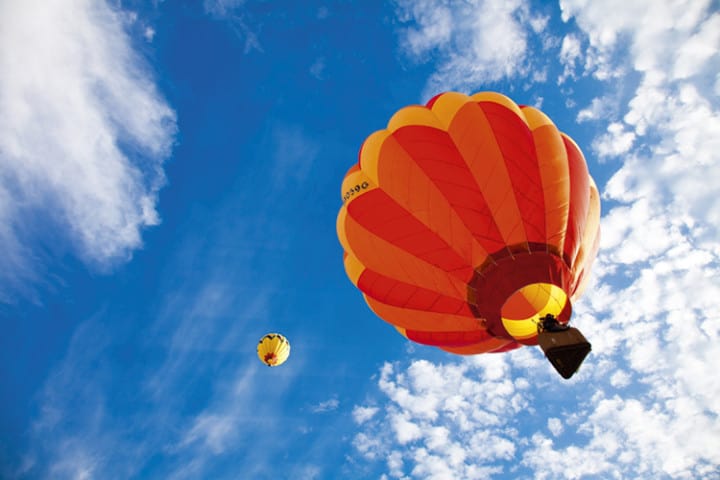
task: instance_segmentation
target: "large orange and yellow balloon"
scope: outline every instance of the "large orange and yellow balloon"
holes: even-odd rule
[[[348,171],[342,185],[343,204],[337,219],[337,233],[345,251],[344,264],[351,281],[361,290],[369,307],[408,339],[461,355],[505,351],[524,345],[537,345],[537,320],[550,313],[563,325],[570,321],[572,301],[582,293],[599,244],[600,199],[580,148],[537,108],[517,105],[501,93],[483,92],[470,96],[452,92],[438,95],[425,106],[410,106],[397,111],[385,129],[368,136],[360,151],[359,162]]]

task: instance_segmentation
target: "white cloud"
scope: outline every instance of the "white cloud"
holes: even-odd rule
[[[399,452],[395,451],[390,453],[387,458],[387,462],[390,476],[394,478],[408,478],[403,475],[404,464],[402,456]]]
[[[95,474],[97,466],[97,460],[73,442],[67,442],[63,447],[64,455],[53,467],[49,472],[52,477],[57,478],[71,478],[75,480],[88,480],[95,478]]]
[[[720,46],[720,14],[715,13],[701,25],[696,33],[687,38],[677,51],[673,72],[674,79],[682,79],[690,77],[703,71],[706,64],[712,57],[717,56]]]
[[[610,378],[610,383],[613,387],[620,388],[630,385],[631,379],[630,375],[626,372],[621,370],[617,370]]]
[[[513,416],[529,407],[522,390],[524,386],[517,388],[503,376],[511,368],[502,357],[487,356],[457,365],[436,365],[424,360],[415,361],[404,371],[391,364],[384,364],[378,383],[380,390],[388,397],[389,403],[379,410],[375,406],[372,417],[363,419],[361,432],[356,435],[354,444],[359,453],[370,460],[385,459],[390,469],[389,474],[394,478],[485,478],[489,472],[502,471],[491,462],[512,458],[516,450],[513,438],[517,433],[509,425],[514,423]],[[357,411],[371,407],[355,407]]]
[[[184,447],[199,442],[213,454],[218,455],[224,452],[227,447],[228,442],[232,441],[232,435],[237,431],[237,421],[233,415],[228,415],[208,414],[204,413],[196,417],[192,425],[183,438],[181,444]]]
[[[247,324],[233,322],[231,327],[223,320],[240,310],[225,299],[202,292],[194,305],[186,299],[171,305],[171,310],[160,315],[177,322],[176,328],[165,328],[165,318],[159,319],[143,333],[145,341],[165,356],[162,362],[117,364],[118,351],[126,348],[127,332],[108,329],[100,315],[81,324],[75,333],[65,358],[51,374],[43,389],[40,405],[41,412],[32,429],[32,455],[38,460],[26,468],[30,476],[58,478],[135,478],[154,456],[164,456],[162,478],[206,478],[212,475],[213,461],[231,456],[241,463],[247,463],[245,471],[255,477],[272,464],[273,449],[300,434],[286,430],[278,406],[294,378],[288,368],[275,373],[269,395],[264,368],[253,354],[254,340],[246,338]],[[114,395],[121,390],[146,407],[134,411],[131,419],[118,412]],[[195,408],[187,401],[188,392],[206,380],[211,371],[208,398]],[[318,469],[308,465],[288,465],[297,469],[293,478],[317,478]],[[247,314],[256,320],[268,308],[248,305]],[[246,355],[238,354],[238,345],[250,345]],[[202,325],[200,330],[191,330],[190,324]]]
[[[367,459],[372,460],[376,459],[379,455],[383,454],[384,447],[383,442],[376,434],[370,435],[360,432],[353,439],[352,443],[354,448]]]
[[[418,425],[409,420],[406,415],[395,413],[390,416],[390,423],[396,435],[396,439],[399,444],[403,445],[409,442],[416,440],[421,437],[421,432]]]
[[[572,17],[587,36],[590,46],[585,66],[599,78],[604,79],[618,75],[625,66],[618,62],[616,55],[618,51],[627,49],[631,56],[632,67],[640,71],[650,70],[668,65],[682,37],[692,31],[704,14],[707,2],[703,1],[687,2],[660,1],[649,4],[642,0],[612,0],[601,4],[587,0],[562,0],[560,3],[564,21]],[[674,45],[669,51],[661,47],[667,45]]]
[[[715,153],[720,147],[720,112],[717,98],[707,87],[716,82],[720,59],[717,54],[720,38],[716,26],[720,20],[717,13],[709,15],[707,2],[657,2],[643,11],[641,2],[621,2],[611,7],[612,15],[601,13],[596,5],[578,1],[564,1],[563,10],[569,15],[573,15],[590,40],[604,38],[595,42],[609,59],[619,46],[617,38],[607,32],[618,31],[626,41],[627,50],[617,58],[618,63],[624,59],[640,74],[640,80],[620,119],[611,122],[605,134],[596,139],[594,146],[601,157],[625,156],[625,162],[609,182],[604,193],[606,198],[629,202],[638,201],[644,196],[649,205],[643,208],[653,215],[646,220],[666,222],[667,228],[683,232],[690,228],[693,242],[699,242],[709,251],[718,251],[710,238],[717,238],[720,203],[703,185],[708,179],[720,176],[720,164]],[[600,108],[604,101],[596,99],[591,107],[581,112],[577,119],[601,117]]]
[[[705,186],[711,178],[720,178],[717,137],[720,133],[718,101],[705,86],[715,81],[718,67],[717,49],[716,14],[707,15],[708,2],[658,2],[641,12],[642,2],[621,2],[608,6],[614,15],[602,15],[596,6],[579,2],[563,2],[609,64],[620,42],[608,32],[618,32],[628,46],[627,61],[641,77],[621,122],[610,123],[616,144],[604,147],[607,154],[624,156],[624,162],[604,188],[604,199],[623,203],[612,208],[602,220],[603,237],[596,282],[601,288],[588,291],[591,308],[588,318],[597,329],[606,324],[602,347],[619,354],[608,359],[611,386],[627,391],[642,389],[643,401],[599,392],[588,419],[593,436],[612,434],[617,441],[586,446],[603,458],[613,458],[618,444],[632,446],[617,457],[620,472],[635,470],[639,476],[667,475],[676,478],[698,478],[718,469],[720,456],[706,446],[710,440],[701,435],[719,438],[718,406],[712,399],[720,393],[720,385],[708,368],[720,358],[715,312],[720,304],[720,246],[718,242],[718,202]],[[703,434],[693,438],[688,432],[692,427]],[[608,330],[622,328],[621,336]],[[677,53],[692,48],[694,54]],[[598,146],[609,138],[600,136]]]
[[[323,401],[312,407],[312,411],[315,413],[321,413],[328,412],[336,410],[339,406],[339,402],[337,398],[332,398],[328,400]]]
[[[593,143],[593,148],[600,158],[613,157],[618,157],[629,152],[635,141],[635,133],[627,130],[623,124],[616,122],[608,125],[606,134],[597,138]]]
[[[554,437],[558,437],[563,431],[563,423],[561,419],[554,417],[550,417],[547,422],[548,424],[548,428]]]
[[[635,28],[625,27],[633,55],[630,61],[641,72],[641,79],[621,123],[616,121],[608,127],[608,133],[598,138],[595,144],[599,154],[606,156],[627,155],[626,161],[607,185],[604,197],[629,202],[645,197],[653,214],[648,221],[657,221],[659,215],[666,215],[668,227],[683,231],[691,228],[690,236],[710,251],[718,251],[712,240],[717,237],[720,214],[720,202],[704,185],[707,180],[720,176],[720,164],[715,153],[720,147],[720,113],[717,99],[705,87],[715,81],[720,62],[716,54],[706,55],[702,63],[686,60],[694,65],[680,68],[684,73],[671,78],[667,74],[667,65],[674,62],[664,56],[677,51],[678,46],[704,44],[706,52],[717,50],[717,37],[707,33],[709,26],[717,22],[717,14],[704,19],[703,3],[695,2],[682,7],[661,2],[657,4],[660,18],[645,23],[627,20]],[[589,24],[589,36],[599,35],[601,19],[583,11],[578,20],[580,24]],[[650,53],[639,48],[652,40],[656,42]],[[616,14],[630,16],[630,11],[620,8]]]
[[[146,39],[148,42],[152,42],[154,38],[156,33],[155,29],[149,26],[147,26],[144,30],[143,35]]]
[[[352,414],[354,421],[358,424],[362,424],[374,417],[374,415],[380,410],[376,407],[371,407],[355,406],[353,409]]]
[[[627,320],[634,327],[623,340],[629,343],[619,357],[610,350],[598,349],[589,360],[591,370],[583,369],[584,379],[569,384],[545,374],[549,365],[526,372],[514,352],[501,361],[506,365],[505,379],[489,380],[485,373],[492,370],[492,365],[483,366],[483,357],[456,364],[434,365],[424,361],[413,361],[407,370],[385,365],[378,385],[389,401],[371,420],[365,422],[353,441],[357,451],[369,461],[387,461],[389,475],[394,478],[483,478],[508,476],[507,464],[521,466],[519,477],[576,479],[591,475],[607,478],[654,478],[667,475],[679,478],[698,478],[718,467],[720,457],[711,446],[720,432],[717,411],[712,399],[718,388],[710,372],[696,371],[673,376],[674,363],[713,367],[715,359],[711,357],[685,362],[677,360],[691,351],[642,353],[642,346],[646,344],[652,322]],[[620,361],[623,355],[638,356],[642,361],[629,360],[628,366],[640,374],[633,388],[642,388],[643,394],[621,396],[611,393],[616,388],[630,386],[630,376],[616,373],[607,384],[604,364]],[[422,399],[429,396],[439,397],[438,417],[430,418],[400,406],[409,399]],[[412,377],[420,372],[441,373],[444,380],[435,390],[421,389]],[[528,388],[512,387],[508,379],[521,377],[525,372],[534,375]],[[710,355],[717,356],[717,348],[708,350],[707,341],[689,342]],[[545,435],[548,430],[554,438],[573,439],[570,445],[560,446]],[[664,348],[675,348],[663,338]]]
[[[104,4],[75,0],[69,2],[3,2],[0,8],[0,139],[0,197],[6,200],[0,210],[0,239],[4,253],[1,265],[3,284],[17,284],[17,277],[31,277],[35,266],[31,247],[23,248],[18,245],[32,245],[37,226],[32,218],[45,223],[44,228],[54,232],[54,244],[72,242],[77,254],[88,263],[103,265],[128,258],[132,251],[140,246],[142,228],[159,222],[156,206],[158,190],[164,182],[162,163],[169,154],[175,130],[175,116],[158,92],[142,58],[132,50],[131,41],[123,27],[123,15]]]
[[[311,75],[315,78],[319,80],[323,80],[323,74],[326,66],[326,62],[324,57],[317,57],[309,69]]]
[[[436,70],[427,83],[424,96],[429,97],[439,92],[448,90],[475,91],[484,83],[531,71],[526,64],[526,54],[528,43],[528,29],[536,34],[541,33],[548,21],[547,16],[531,15],[525,3],[520,0],[478,0],[454,3],[440,3],[427,0],[419,1],[402,0],[397,3],[397,14],[401,22],[408,25],[401,30],[401,46],[407,55],[417,61],[432,59],[437,62]]]
[[[146,445],[146,438],[129,440],[125,432],[128,426],[125,418],[119,423],[112,415],[113,398],[105,389],[111,376],[109,361],[105,355],[112,342],[112,337],[105,329],[100,314],[79,325],[70,341],[66,355],[58,367],[51,371],[38,396],[40,413],[31,425],[30,434],[32,448],[29,455],[34,461],[23,466],[23,473],[18,477],[73,478],[91,478],[104,477],[110,470],[115,475],[126,478],[136,476],[143,456],[140,452]]]
[[[577,122],[581,123],[586,121],[599,120],[605,119],[611,115],[614,109],[613,107],[613,103],[609,97],[596,97],[591,101],[591,105],[578,111]]]
[[[640,198],[629,206],[619,206],[611,210],[603,220],[604,233],[601,239],[601,247],[604,251],[604,259],[615,264],[630,264],[652,260],[663,254],[682,241],[681,236],[671,224],[662,211],[646,198]]]
[[[524,453],[521,462],[532,469],[533,477],[541,480],[561,478],[568,479],[579,479],[590,475],[602,478],[624,478],[619,472],[624,465],[616,467],[606,460],[607,452],[600,450],[594,443],[587,448],[580,448],[573,446],[563,449],[557,449],[551,440],[541,434],[534,434],[530,440],[530,445]],[[612,451],[617,451],[621,445],[616,445]]]
[[[282,419],[276,415],[278,402],[290,384],[291,376],[286,374],[274,379],[271,397],[266,390],[258,387],[264,380],[259,362],[254,359],[242,363],[229,379],[221,379],[214,384],[215,393],[203,409],[182,421],[179,426],[179,438],[167,448],[182,460],[172,463],[172,478],[194,478],[207,477],[212,470],[212,463],[230,454],[238,460],[251,455],[253,460],[248,462],[243,471],[249,476],[256,477],[272,462],[273,448],[287,441],[287,431],[283,437]],[[298,475],[304,478],[313,478],[317,470],[310,465],[304,465],[299,468]],[[250,453],[247,446],[250,441],[253,446]]]
[[[255,23],[249,16],[244,8],[245,0],[204,0],[203,6],[206,13],[215,19],[225,21],[240,39],[245,41],[244,52],[248,53],[254,50],[262,52],[263,50],[258,37],[258,34],[253,27]]]
[[[690,13],[673,12],[674,4],[654,4],[658,18],[649,17],[647,5],[628,1],[613,4],[562,2],[565,17],[575,16],[591,47],[586,67],[600,78],[634,68],[642,78],[626,107],[618,112],[592,104],[582,118],[603,121],[598,138],[613,128],[617,138],[632,134],[617,151],[622,164],[603,188],[606,212],[603,221],[603,241],[590,290],[575,306],[575,322],[593,342],[593,352],[582,369],[569,383],[558,379],[536,349],[474,357],[455,363],[435,364],[422,360],[405,365],[389,364],[382,367],[376,396],[352,411],[359,430],[351,440],[359,456],[382,464],[391,478],[488,478],[493,476],[527,478],[712,478],[720,465],[717,441],[720,436],[720,380],[714,371],[720,360],[720,319],[717,314],[720,296],[720,208],[712,182],[720,176],[716,151],[720,151],[717,98],[702,83],[717,84],[717,56],[701,48],[697,57],[680,61],[673,47],[715,41],[700,1],[685,6]],[[237,448],[239,436],[225,425],[237,427],[242,418],[244,383],[239,369],[228,384],[216,384],[210,404],[178,422],[174,447],[187,458],[186,475],[201,473],[214,457]],[[149,384],[160,400],[172,401],[171,387],[189,380],[181,373],[192,365],[192,352],[207,351],[223,341],[198,335],[198,316],[207,305],[227,306],[227,290],[211,285],[197,293],[196,303],[178,302],[186,313],[169,332],[167,358]],[[97,434],[112,428],[100,407],[92,419],[62,438],[85,438],[76,455],[69,443],[55,442],[52,452],[60,470],[81,475],[101,474],[107,465],[90,444],[104,439],[119,452],[130,445]],[[283,179],[305,178],[308,159],[317,151],[300,130],[273,158]],[[421,55],[448,44],[440,15],[437,28],[423,36],[422,21],[414,41]],[[72,401],[43,401],[48,428],[33,438],[39,438],[71,411]],[[105,399],[93,390],[74,397],[102,406]],[[49,392],[73,392],[78,382],[56,382]],[[89,374],[96,371],[67,362],[61,370]],[[615,48],[628,44],[629,60],[620,65]],[[60,461],[65,446],[71,463],[66,469]],[[166,316],[174,321],[179,309],[170,309]],[[265,426],[251,425],[248,434]],[[470,49],[463,55],[476,60]],[[308,466],[308,477],[317,473]]]
[[[576,64],[579,58],[581,58],[581,41],[575,34],[570,34],[563,37],[559,59],[564,68],[563,72],[559,78],[557,83],[561,84],[565,82],[568,77],[573,77],[575,74]]]

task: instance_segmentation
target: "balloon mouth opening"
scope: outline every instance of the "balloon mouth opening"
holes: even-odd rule
[[[270,366],[275,366],[277,363],[277,357],[275,353],[267,353],[264,357],[263,359],[266,364]]]
[[[515,291],[504,303],[501,310],[502,324],[506,331],[515,339],[519,341],[536,338],[538,331],[537,323],[540,317],[550,314],[557,318],[566,307],[568,300],[567,293],[557,285],[541,282],[527,285]]]

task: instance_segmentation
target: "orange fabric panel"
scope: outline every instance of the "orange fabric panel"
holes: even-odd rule
[[[432,112],[440,122],[444,131],[446,132],[460,109],[461,109],[467,104],[472,102],[472,99],[467,95],[456,92],[446,92],[436,98],[432,105],[428,105]]]
[[[496,103],[490,102],[481,102],[480,106],[490,122],[496,141],[504,159],[512,186],[512,193],[518,206],[526,235],[526,242],[545,242],[546,238],[545,227],[545,210],[543,190],[533,137],[524,119],[519,117],[515,111]]]
[[[359,170],[360,168],[359,164],[356,163],[351,166],[346,173],[345,176],[346,177],[351,174]]]
[[[588,212],[580,246],[573,269],[573,275],[575,283],[572,289],[572,294],[571,298],[576,298],[581,295],[589,279],[589,271],[597,253],[599,247],[600,237],[600,207],[601,209],[599,194],[592,178],[589,178],[590,182]]]
[[[481,325],[479,320],[473,316],[469,309],[464,310],[455,314],[443,313],[405,308],[389,305],[365,295],[365,300],[369,307],[381,318],[392,325],[406,329],[411,329],[421,331],[433,331],[437,332],[448,331],[468,331],[477,330]]]
[[[449,297],[464,299],[466,294],[466,283],[456,277],[417,257],[369,231],[354,219],[351,213],[352,207],[356,202],[372,195],[382,195],[381,190],[372,190],[348,205],[348,214],[343,217],[343,223],[339,227],[343,234],[344,239],[350,247],[350,253],[362,264],[369,269],[402,282],[435,291]]]
[[[545,207],[546,243],[555,248],[557,252],[562,252],[564,244],[569,211],[570,195],[569,167],[564,143],[560,133],[554,125],[543,125],[533,130],[533,134],[543,187]]]
[[[562,138],[566,149],[569,166],[570,188],[570,201],[565,241],[563,252],[569,266],[573,266],[582,241],[582,235],[586,224],[590,199],[590,187],[589,172],[583,155],[578,146],[570,138],[563,134]]]
[[[486,203],[492,219],[496,227],[478,239],[488,252],[492,253],[507,245],[523,243],[527,240],[519,210],[513,190],[512,182],[501,150],[486,114],[477,103],[467,103],[457,113],[449,127],[448,131],[470,171]],[[496,228],[501,238],[489,235]]]

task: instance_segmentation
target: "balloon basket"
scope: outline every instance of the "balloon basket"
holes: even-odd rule
[[[572,377],[577,371],[584,360],[591,350],[591,345],[585,338],[579,330],[575,328],[569,327],[565,329],[557,331],[540,331],[538,334],[538,343],[547,358],[556,370],[563,378],[568,379]]]

